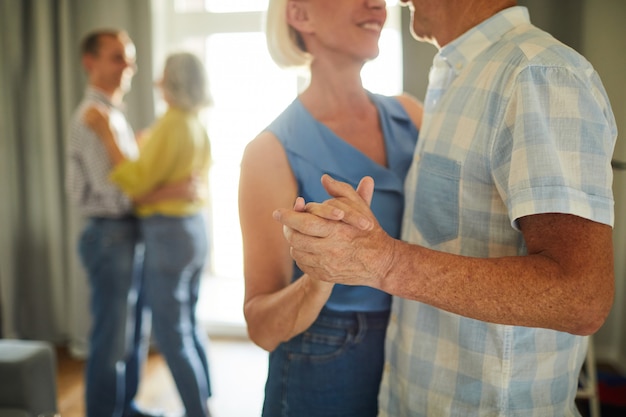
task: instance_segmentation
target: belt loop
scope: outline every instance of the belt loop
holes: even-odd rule
[[[355,343],[360,343],[365,336],[367,332],[368,325],[367,320],[367,314],[366,314],[362,312],[358,312],[356,313],[357,323],[357,332],[355,336]]]

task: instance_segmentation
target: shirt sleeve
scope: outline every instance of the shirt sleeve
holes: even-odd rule
[[[133,161],[127,160],[117,165],[111,173],[110,178],[117,185],[128,195],[134,198],[142,196],[167,182],[175,164],[177,157],[177,148],[169,135],[174,132],[165,124],[158,124],[151,132],[140,152],[139,158]]]
[[[519,74],[512,96],[507,105],[504,116],[505,125],[495,143],[492,156],[495,180],[504,195],[513,227],[518,229],[517,219],[528,215],[546,213],[562,213],[575,215],[613,226],[612,170],[610,165],[616,134],[615,123],[603,88],[596,73],[586,77],[566,67],[532,66],[525,69]]]

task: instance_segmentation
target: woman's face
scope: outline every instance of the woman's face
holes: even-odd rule
[[[301,3],[305,8],[308,21],[307,29],[303,30],[307,39],[307,46],[310,52],[315,56],[328,53],[341,56],[347,56],[360,61],[373,60],[378,54],[378,42],[387,14],[385,0],[289,0]]]

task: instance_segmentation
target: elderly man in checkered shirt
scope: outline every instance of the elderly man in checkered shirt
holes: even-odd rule
[[[394,294],[386,347],[386,365],[380,392],[380,416],[578,416],[575,400],[578,377],[587,349],[588,336],[599,329],[611,309],[614,294],[612,228],[614,222],[611,160],[617,132],[609,100],[596,72],[582,56],[531,24],[526,8],[517,6],[515,0],[403,0],[411,7],[413,35],[439,47],[430,73],[422,127],[407,181],[402,241],[390,238],[380,227],[367,205],[374,183],[368,178],[356,190],[325,175],[322,182],[333,199],[322,205],[296,201],[295,210],[278,209],[273,216],[284,224],[295,262],[310,276],[343,285],[367,285]]]

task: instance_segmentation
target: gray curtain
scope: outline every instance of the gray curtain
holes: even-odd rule
[[[126,29],[137,45],[139,72],[134,81],[133,90],[127,97],[129,119],[137,130],[144,128],[153,120],[151,0],[0,0],[0,316],[4,337],[45,340],[60,344],[68,343],[78,355],[83,352],[89,324],[88,302],[89,296],[88,286],[76,253],[76,241],[83,221],[73,207],[67,203],[63,187],[65,150],[68,122],[83,93],[86,79],[80,66],[78,46],[84,34],[97,27],[113,27]]]

